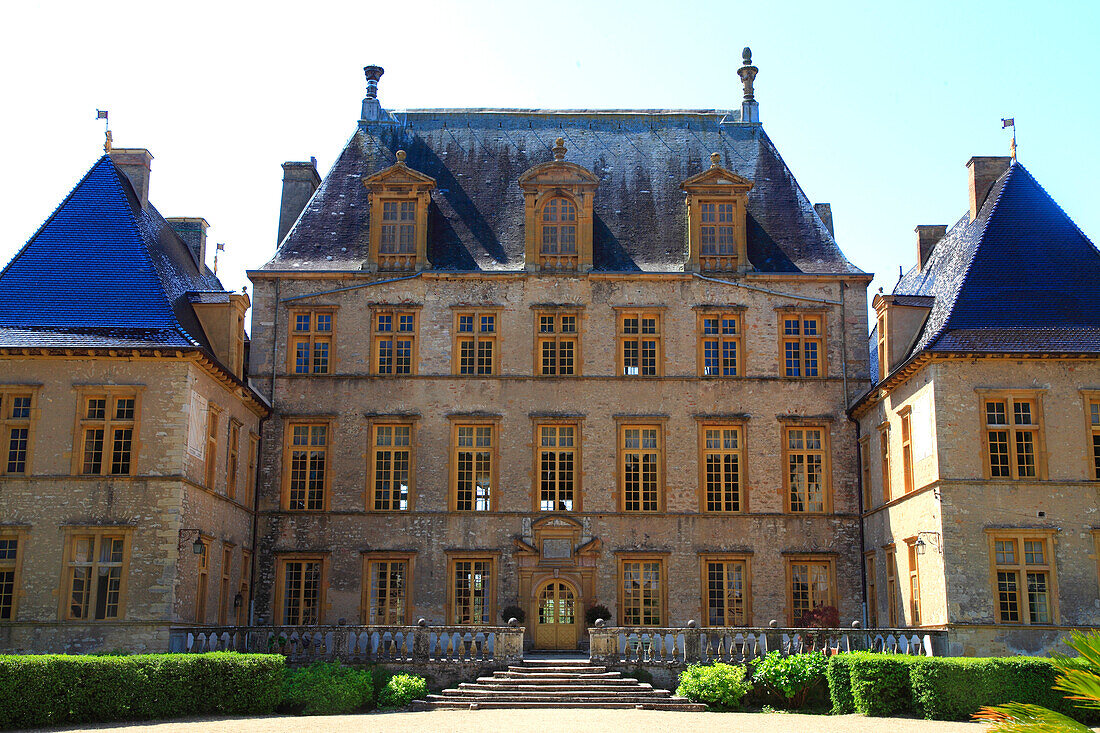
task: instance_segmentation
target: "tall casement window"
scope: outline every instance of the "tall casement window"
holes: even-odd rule
[[[1089,479],[1100,481],[1100,396],[1085,398],[1086,418],[1088,429],[1089,463]]]
[[[888,545],[885,549],[886,559],[887,603],[887,619],[889,628],[898,628],[898,604],[897,581],[896,549],[894,545]]]
[[[988,478],[1024,479],[1029,478],[1045,478],[1046,470],[1042,440],[1042,421],[1040,401],[1037,393],[1013,393],[1007,394],[987,393],[982,396],[982,412],[984,423],[984,445],[986,457],[985,464]]]
[[[701,456],[700,467],[704,512],[740,512],[745,510],[743,493],[744,477],[744,443],[742,426],[733,424],[700,422]]]
[[[230,421],[227,454],[227,478],[226,493],[228,498],[232,499],[236,498],[239,475],[239,450],[241,422],[232,417]]]
[[[876,335],[876,351],[878,371],[878,381],[884,380],[889,373],[889,369],[887,351],[887,328],[886,323],[887,317],[885,312],[879,314],[877,318]]]
[[[132,475],[136,452],[136,438],[138,421],[139,397],[135,391],[121,392],[114,391],[101,393],[90,391],[82,393],[79,405],[78,436],[79,454],[78,473],[86,475]]]
[[[819,608],[836,606],[835,575],[834,561],[830,558],[823,558],[815,556],[788,557],[789,598],[790,618],[791,626],[796,627],[804,624],[803,617],[810,612]]]
[[[409,589],[411,588],[411,555],[364,555],[364,567],[363,596],[361,604],[361,623],[368,625],[405,625],[410,623]]]
[[[409,423],[372,423],[368,473],[368,511],[407,511],[410,507],[413,466],[413,425]]]
[[[735,204],[731,202],[727,203],[719,202],[701,202],[700,207],[700,234],[701,248],[700,253],[702,257],[728,257],[736,254],[736,244],[734,238],[735,224],[734,220]]]
[[[741,315],[740,311],[704,311],[698,315],[699,343],[699,376],[716,377],[732,377],[743,375],[743,361]]]
[[[576,423],[537,423],[535,427],[536,436],[536,474],[538,478],[538,510],[549,512],[569,512],[579,510],[580,498],[579,486],[580,470],[580,426]]]
[[[987,530],[990,543],[996,616],[996,622],[1004,624],[1049,624],[1057,622],[1055,567],[1053,556],[1053,532],[1027,532],[1008,530]]]
[[[661,376],[663,372],[663,362],[661,324],[661,314],[657,312],[623,310],[618,313],[619,372],[620,376]]]
[[[750,604],[748,558],[744,556],[706,556],[702,557],[704,602],[706,625],[715,627],[748,625],[751,617]]]
[[[879,624],[878,619],[878,608],[877,585],[876,564],[874,551],[865,554],[866,579],[867,587],[867,620],[868,628],[877,628]]]
[[[248,459],[248,464],[247,473],[242,502],[247,506],[251,505],[253,491],[257,478],[257,464],[259,452],[259,435],[250,432],[249,436]]]
[[[221,411],[219,407],[210,402],[208,406],[206,444],[204,454],[205,459],[204,468],[204,485],[212,491],[215,487],[217,458],[219,420]]]
[[[392,200],[382,202],[382,217],[379,244],[379,254],[392,254],[415,255],[416,248],[417,200]]]
[[[22,557],[27,535],[26,530],[19,528],[2,528],[0,532],[0,622],[17,620],[18,604],[21,584],[20,579],[22,563]]]
[[[860,467],[862,502],[862,507],[865,512],[869,510],[873,507],[870,457],[869,436],[865,435],[859,438],[858,444]]]
[[[291,626],[300,625],[314,625],[324,621],[325,576],[325,561],[323,556],[300,556],[296,555],[278,558],[277,570],[276,605],[279,624]]]
[[[822,314],[792,311],[779,311],[780,333],[780,356],[782,375],[789,378],[816,378],[826,376],[824,353],[824,319]]]
[[[449,560],[449,573],[450,581],[448,589],[450,596],[448,607],[449,618],[448,623],[456,625],[491,625],[495,617],[496,601],[496,585],[495,558],[486,556],[451,556]]]
[[[495,311],[456,311],[454,315],[454,373],[458,375],[487,376],[497,374],[499,314]]]
[[[11,390],[3,389],[0,393],[0,439],[5,450],[4,460],[0,461],[0,472],[4,475],[24,475],[28,473],[32,426],[32,415],[34,391]]]
[[[315,310],[292,310],[290,314],[291,335],[289,353],[291,361],[290,367],[295,374],[326,374],[331,371],[333,338],[335,323],[335,311],[331,309]]]
[[[328,422],[294,421],[286,424],[286,435],[283,501],[283,508],[291,510],[323,511],[327,504],[329,427]]]
[[[65,573],[61,599],[61,618],[68,620],[108,620],[124,618],[128,567],[130,552],[130,528],[113,527],[66,528]]]
[[[658,512],[663,503],[663,453],[662,426],[658,424],[619,424],[619,484],[621,499],[621,510],[628,512]]]
[[[883,504],[888,503],[892,498],[890,448],[890,427],[889,423],[885,421],[878,426],[881,474],[883,498]]]
[[[451,507],[453,511],[492,511],[496,504],[494,488],[497,481],[496,476],[497,426],[492,422],[456,423],[452,427],[452,474]]]
[[[228,623],[230,605],[232,592],[231,579],[232,546],[227,545],[223,545],[222,555],[221,574],[219,590],[218,623],[223,626]]]
[[[209,569],[210,539],[200,536],[201,551],[197,557],[197,572],[196,589],[194,599],[194,619],[196,623],[202,624],[206,623],[207,613],[207,603],[209,580]]]
[[[381,375],[409,375],[416,374],[417,366],[417,320],[418,314],[416,310],[407,310],[378,308],[372,312],[373,336],[373,357],[372,361],[374,372]]]
[[[541,376],[574,376],[580,374],[579,333],[579,313],[575,311],[537,311],[535,315],[536,321],[535,373]]]
[[[241,598],[241,603],[235,606],[235,621],[236,625],[241,626],[248,625],[249,619],[249,612],[251,597],[250,583],[251,561],[251,552],[247,550],[242,550],[241,562],[238,588],[238,592]]]
[[[564,197],[557,196],[549,199],[542,205],[540,220],[540,264],[544,269],[576,269],[577,249],[577,210],[573,201]]]
[[[916,546],[917,537],[907,541],[908,554],[909,588],[910,597],[909,602],[909,626],[918,626],[922,625],[921,604],[921,594],[917,545]]]
[[[619,559],[619,594],[620,624],[624,626],[661,626],[665,620],[666,591],[664,573],[664,559],[660,557],[625,556]]]
[[[828,429],[824,426],[808,426],[799,424],[783,426],[783,438],[787,504],[787,511],[794,513],[820,513],[829,511],[831,503],[829,487],[829,452]]]
[[[901,451],[903,474],[903,489],[906,494],[914,491],[914,474],[912,440],[911,410],[908,406],[899,411],[899,416],[901,424]]]

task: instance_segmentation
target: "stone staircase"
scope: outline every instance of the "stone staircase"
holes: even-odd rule
[[[429,695],[415,706],[421,709],[451,708],[474,709],[530,708],[569,708],[648,709],[686,711],[704,711],[705,706],[671,694],[668,690],[654,689],[651,685],[592,664],[586,660],[550,660],[528,660],[470,683],[461,683],[457,688],[445,689],[440,695]]]

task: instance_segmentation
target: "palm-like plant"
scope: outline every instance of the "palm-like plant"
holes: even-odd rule
[[[1054,664],[1059,673],[1053,689],[1069,693],[1065,697],[1080,708],[1100,710],[1100,633],[1094,632],[1086,634],[1075,630],[1066,644],[1079,654],[1079,659],[1055,654]],[[990,733],[1092,733],[1093,729],[1062,714],[1033,704],[1010,703],[992,707],[984,707],[974,715],[975,719],[993,723]]]

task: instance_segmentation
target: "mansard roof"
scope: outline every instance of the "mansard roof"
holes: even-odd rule
[[[210,352],[210,344],[190,303],[189,292],[225,290],[204,264],[197,262],[184,242],[151,204],[143,208],[126,176],[104,154],[0,274],[0,348],[41,347],[203,348]]]
[[[524,265],[524,205],[518,178],[534,166],[551,161],[554,140],[564,137],[568,161],[580,165],[600,182],[594,196],[593,259],[594,270],[683,272],[687,246],[683,181],[708,169],[712,151],[721,154],[721,166],[754,183],[748,196],[747,253],[754,268],[765,272],[861,273],[847,260],[759,123],[739,123],[737,114],[714,111],[572,111],[467,109],[428,109],[391,113],[382,121],[361,121],[327,176],[265,270],[360,270],[368,258],[368,197],[361,180],[394,164],[396,150],[406,150],[408,167],[437,179],[428,220],[428,258],[434,270],[520,271]]]

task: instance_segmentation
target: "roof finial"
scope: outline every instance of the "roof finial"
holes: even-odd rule
[[[1016,130],[1014,118],[1002,118],[1002,129],[1011,127],[1013,131],[1010,146],[1010,153],[1013,161],[1017,160]]]
[[[363,68],[366,79],[366,99],[376,99],[378,95],[378,85],[380,78],[384,73],[384,68],[376,65],[370,65]]]
[[[743,65],[737,72],[743,83],[743,96],[741,122],[759,122],[759,108],[754,96],[754,81],[759,71],[757,67],[752,65],[751,51],[750,47],[745,47],[742,52]]]
[[[397,150],[395,156],[399,165],[405,165],[405,162],[407,154],[404,150]]]
[[[721,158],[721,154],[717,152],[713,152],[710,156],[711,163],[713,168],[718,168]]]
[[[554,159],[559,161],[564,159],[567,149],[565,146],[565,141],[563,137],[558,137],[555,142],[555,146],[552,150]]]
[[[112,149],[113,140],[111,131],[106,129],[105,134],[105,138],[104,149],[105,153],[110,153]]]

